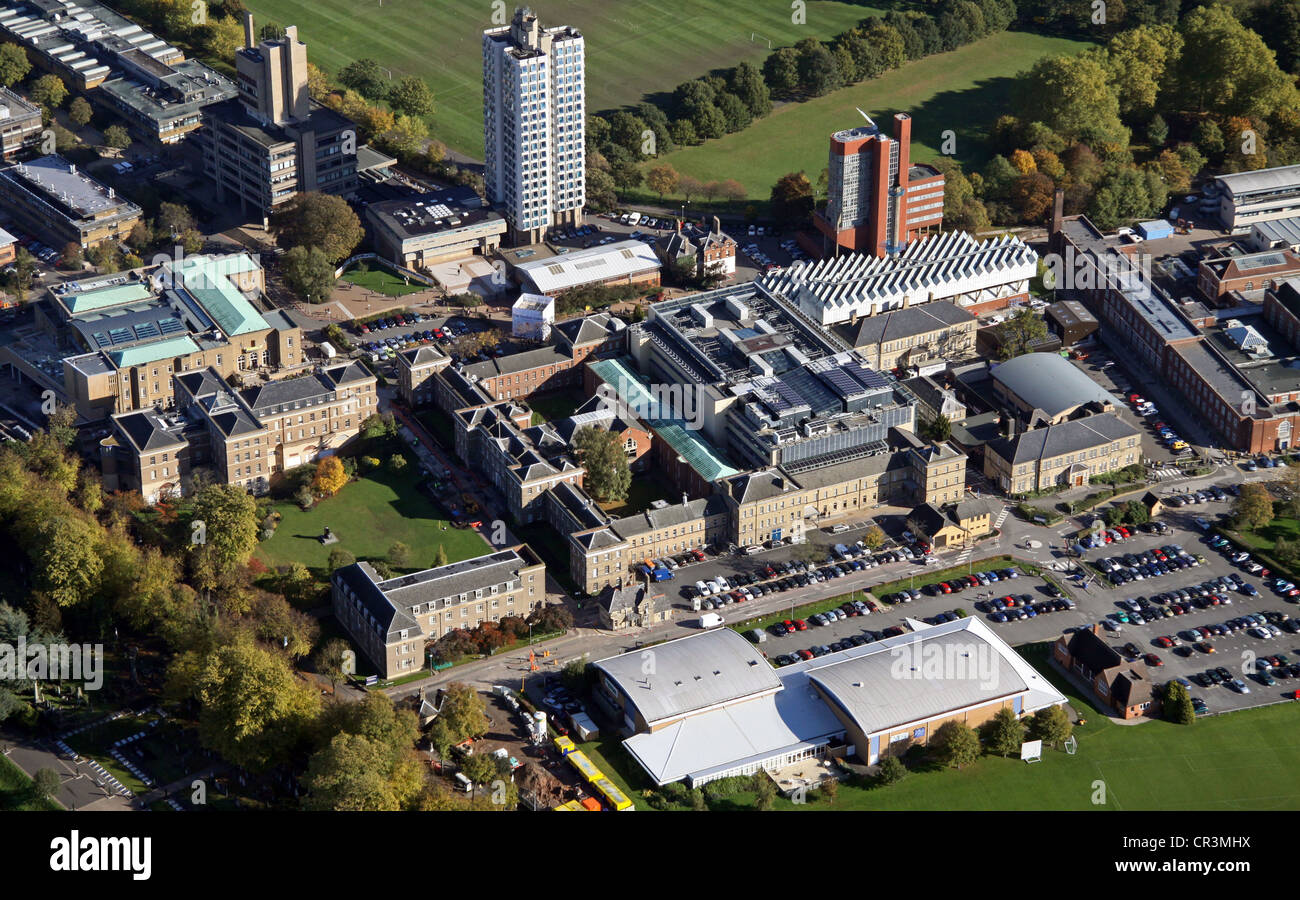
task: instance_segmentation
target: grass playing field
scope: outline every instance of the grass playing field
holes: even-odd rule
[[[657,0],[632,4],[595,0],[553,0],[532,6],[546,25],[570,25],[580,30],[586,39],[588,111],[595,111],[638,102],[646,95],[673,89],[677,83],[747,59],[759,65],[772,48],[792,44],[808,36],[826,39],[881,11],[855,4],[815,0],[807,3],[806,24],[793,25],[791,4],[785,0],[769,0],[745,5],[743,13],[726,0]],[[482,80],[481,31],[491,25],[493,4],[480,0],[249,0],[258,21],[297,25],[312,62],[332,74],[354,59],[368,56],[391,70],[394,80],[412,74],[423,77],[435,93],[437,108],[431,120],[433,135],[455,150],[482,159]],[[510,16],[515,3],[498,5]]]
[[[684,175],[691,175],[704,182],[734,178],[744,184],[751,199],[768,200],[773,184],[787,172],[803,170],[813,182],[827,165],[828,141],[831,133],[863,123],[855,107],[863,109],[887,132],[894,112],[907,111],[913,118],[912,160],[926,161],[937,157],[946,129],[955,132],[957,158],[967,170],[982,166],[990,156],[986,146],[987,130],[1000,115],[1012,113],[1009,96],[1015,75],[1044,55],[1075,52],[1088,46],[1083,41],[1018,32],[1002,32],[957,50],[912,62],[879,78],[854,85],[804,103],[786,104],[741,132],[666,155],[645,167],[665,162]]]

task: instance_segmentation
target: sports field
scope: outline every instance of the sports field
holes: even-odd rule
[[[745,6],[742,14],[728,0],[650,0],[633,3],[604,0],[552,0],[530,4],[545,25],[570,25],[580,30],[586,39],[588,112],[639,102],[646,95],[671,90],[680,82],[748,59],[759,65],[772,47],[790,45],[806,37],[828,38],[881,11],[855,4],[814,0],[807,3],[806,24],[793,25],[790,0],[758,0]],[[492,26],[493,6],[511,16],[517,3],[494,4],[480,0],[248,0],[258,21],[298,26],[312,62],[332,74],[357,57],[370,57],[391,70],[394,80],[412,74],[425,78],[435,95],[437,107],[431,120],[433,135],[452,148],[477,159],[482,159],[482,29]]]
[[[1014,77],[1042,56],[1080,51],[1088,46],[1086,42],[1019,32],[1002,32],[957,50],[913,61],[885,75],[803,103],[784,105],[741,132],[666,155],[645,166],[668,162],[682,175],[691,175],[704,182],[729,179],[741,181],[751,199],[768,200],[773,184],[787,172],[803,170],[813,182],[827,165],[828,139],[837,130],[858,126],[863,121],[856,108],[864,110],[887,132],[894,112],[905,111],[913,117],[912,160],[926,161],[937,157],[946,130],[955,132],[956,158],[968,170],[982,166],[988,160],[987,131],[1000,114],[1015,114],[1009,97]]]

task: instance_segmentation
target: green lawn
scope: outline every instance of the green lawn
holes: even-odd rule
[[[419,283],[407,284],[404,279],[386,268],[378,267],[363,271],[352,269],[344,273],[343,280],[388,296],[397,297],[426,290],[427,286]]]
[[[1300,704],[1282,704],[1198,719],[1189,727],[1151,720],[1138,725],[1118,725],[1103,717],[1047,664],[1044,643],[1017,649],[1069,697],[1072,705],[1088,722],[1075,729],[1079,749],[1074,756],[1048,748],[1039,764],[986,756],[963,770],[915,771],[898,784],[885,788],[842,787],[834,809],[931,810],[1243,810],[1300,809],[1300,746],[1293,740]],[[1093,804],[1096,781],[1105,782],[1105,804]]]
[[[677,502],[666,495],[661,484],[648,469],[644,475],[638,476],[634,472],[628,495],[623,501],[615,501],[599,504],[604,512],[616,518],[626,517],[649,509],[654,501],[667,499],[671,502]]]
[[[534,412],[533,424],[540,424],[539,420],[546,422],[555,422],[571,417],[579,406],[589,398],[577,389],[569,391],[559,391],[533,395],[528,398],[527,403]]]
[[[804,103],[786,104],[745,130],[647,162],[646,167],[664,162],[705,182],[735,178],[745,186],[751,199],[768,200],[773,184],[787,172],[803,170],[813,182],[827,165],[829,136],[836,131],[863,123],[855,107],[866,111],[886,131],[892,129],[891,116],[902,110],[913,116],[912,160],[925,162],[938,156],[944,130],[955,131],[957,160],[969,171],[982,166],[990,156],[986,143],[988,129],[999,115],[1016,113],[1009,99],[1014,76],[1044,55],[1075,52],[1088,46],[1086,42],[1021,32],[1002,32],[957,50],[908,63],[898,70]]]
[[[259,545],[256,554],[268,567],[299,562],[324,573],[330,551],[338,546],[352,553],[357,559],[383,559],[394,541],[402,541],[411,548],[410,572],[433,565],[439,544],[444,547],[449,563],[488,553],[491,547],[474,529],[453,529],[437,506],[417,489],[422,477],[416,465],[408,460],[408,465],[399,473],[390,472],[386,465],[353,481],[335,496],[318,502],[306,513],[290,500],[273,505],[282,517],[273,537]],[[326,547],[317,539],[327,524],[340,540]]]
[[[545,26],[570,25],[584,34],[587,63],[587,109],[592,112],[638,102],[647,95],[671,90],[680,82],[747,59],[759,66],[772,48],[792,44],[806,37],[828,38],[881,11],[853,3],[810,0],[806,5],[806,24],[792,24],[791,4],[785,1],[746,5],[741,15],[729,0],[658,0],[652,3],[612,3],[605,0],[552,0],[534,8]],[[390,69],[394,80],[414,74],[425,79],[435,94],[436,109],[431,119],[432,135],[458,151],[482,159],[482,30],[495,24],[490,19],[493,4],[467,0],[251,0],[246,5],[256,14],[259,25],[269,20],[297,25],[312,62],[332,74],[354,59],[369,56]],[[506,16],[512,15],[515,4],[503,4]]]
[[[62,806],[52,800],[38,801],[30,797],[32,781],[19,766],[0,754],[0,810],[11,811],[40,811],[63,810]]]

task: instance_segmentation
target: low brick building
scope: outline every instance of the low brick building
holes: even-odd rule
[[[1138,660],[1126,662],[1119,652],[1107,644],[1100,634],[1100,626],[1094,625],[1067,635],[1062,635],[1053,646],[1053,658],[1064,668],[1088,684],[1099,704],[1121,718],[1130,719],[1153,713],[1158,702],[1152,676],[1145,662]]]

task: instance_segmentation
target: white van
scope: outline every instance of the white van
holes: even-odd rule
[[[720,626],[724,623],[723,617],[716,613],[704,613],[699,620],[699,627],[702,629],[714,628]]]
[[[638,225],[642,217],[639,213],[633,212],[629,214],[627,224],[634,226]]]

